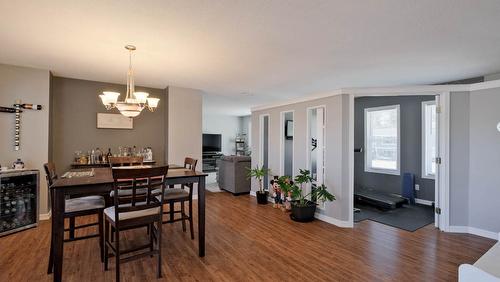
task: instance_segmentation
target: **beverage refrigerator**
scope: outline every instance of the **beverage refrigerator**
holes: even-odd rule
[[[39,218],[39,170],[9,170],[7,171],[0,171],[0,237],[29,228],[37,226]]]

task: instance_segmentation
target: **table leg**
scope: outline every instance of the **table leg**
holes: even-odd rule
[[[63,191],[55,189],[54,194],[54,208],[52,216],[53,226],[52,230],[53,232],[53,248],[54,272],[53,281],[58,282],[62,281],[63,250],[64,230],[64,219],[65,199]]]
[[[199,235],[198,233],[199,241],[199,256],[204,258],[205,254],[205,177],[203,176],[204,177],[199,177],[198,188],[198,229]]]

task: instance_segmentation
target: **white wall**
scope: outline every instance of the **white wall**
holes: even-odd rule
[[[206,113],[204,110],[203,117],[203,133],[222,134],[222,153],[225,155],[235,155],[235,139],[238,133],[240,133],[240,122],[239,117],[235,116],[223,115],[215,113]]]
[[[48,191],[45,179],[45,174],[43,168],[43,164],[47,162],[49,157],[49,109],[50,87],[50,71],[37,69],[5,65],[0,64],[0,106],[4,106],[9,107],[13,105],[16,99],[21,99],[22,102],[43,105],[42,111],[25,110],[21,115],[21,129],[20,136],[21,146],[19,151],[14,151],[14,145],[13,147],[15,115],[8,113],[0,113],[0,164],[3,166],[9,166],[18,158],[23,160],[27,168],[37,169],[40,170],[40,214],[45,214],[49,212],[48,199]]]
[[[184,164],[184,157],[190,157],[198,159],[198,163],[197,170],[201,170],[202,150],[202,91],[193,89],[170,86],[168,88],[168,123],[167,127],[168,131],[167,136],[168,140],[167,144],[168,156],[168,164]]]

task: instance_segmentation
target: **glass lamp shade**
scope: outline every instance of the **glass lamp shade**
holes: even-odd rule
[[[117,92],[105,91],[104,90],[103,94],[106,98],[107,102],[110,104],[116,104],[119,96],[120,96],[120,93]]]
[[[147,100],[147,98],[149,95],[149,93],[143,92],[134,92],[134,96],[138,103],[145,104]]]
[[[109,108],[111,104],[108,100],[108,97],[106,95],[102,94],[98,96],[100,97],[103,104],[107,109]]]
[[[157,107],[160,99],[158,98],[147,98],[147,102],[148,108],[152,113]]]
[[[120,111],[121,114],[127,117],[135,117],[139,115],[143,109],[144,107],[139,104],[127,101],[127,103],[120,102],[116,104],[116,108]],[[129,100],[136,100],[134,99],[126,99]]]

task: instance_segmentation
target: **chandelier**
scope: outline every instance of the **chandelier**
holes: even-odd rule
[[[148,98],[149,94],[145,92],[135,92],[134,76],[132,66],[132,52],[136,50],[136,47],[132,45],[126,45],[125,47],[129,52],[129,66],[127,74],[127,90],[125,98],[122,102],[117,100],[120,95],[118,92],[104,91],[103,94],[99,95],[105,108],[108,110],[115,108],[124,116],[129,117],[135,117],[139,115],[146,106],[151,112],[154,112],[158,105],[160,98]]]

